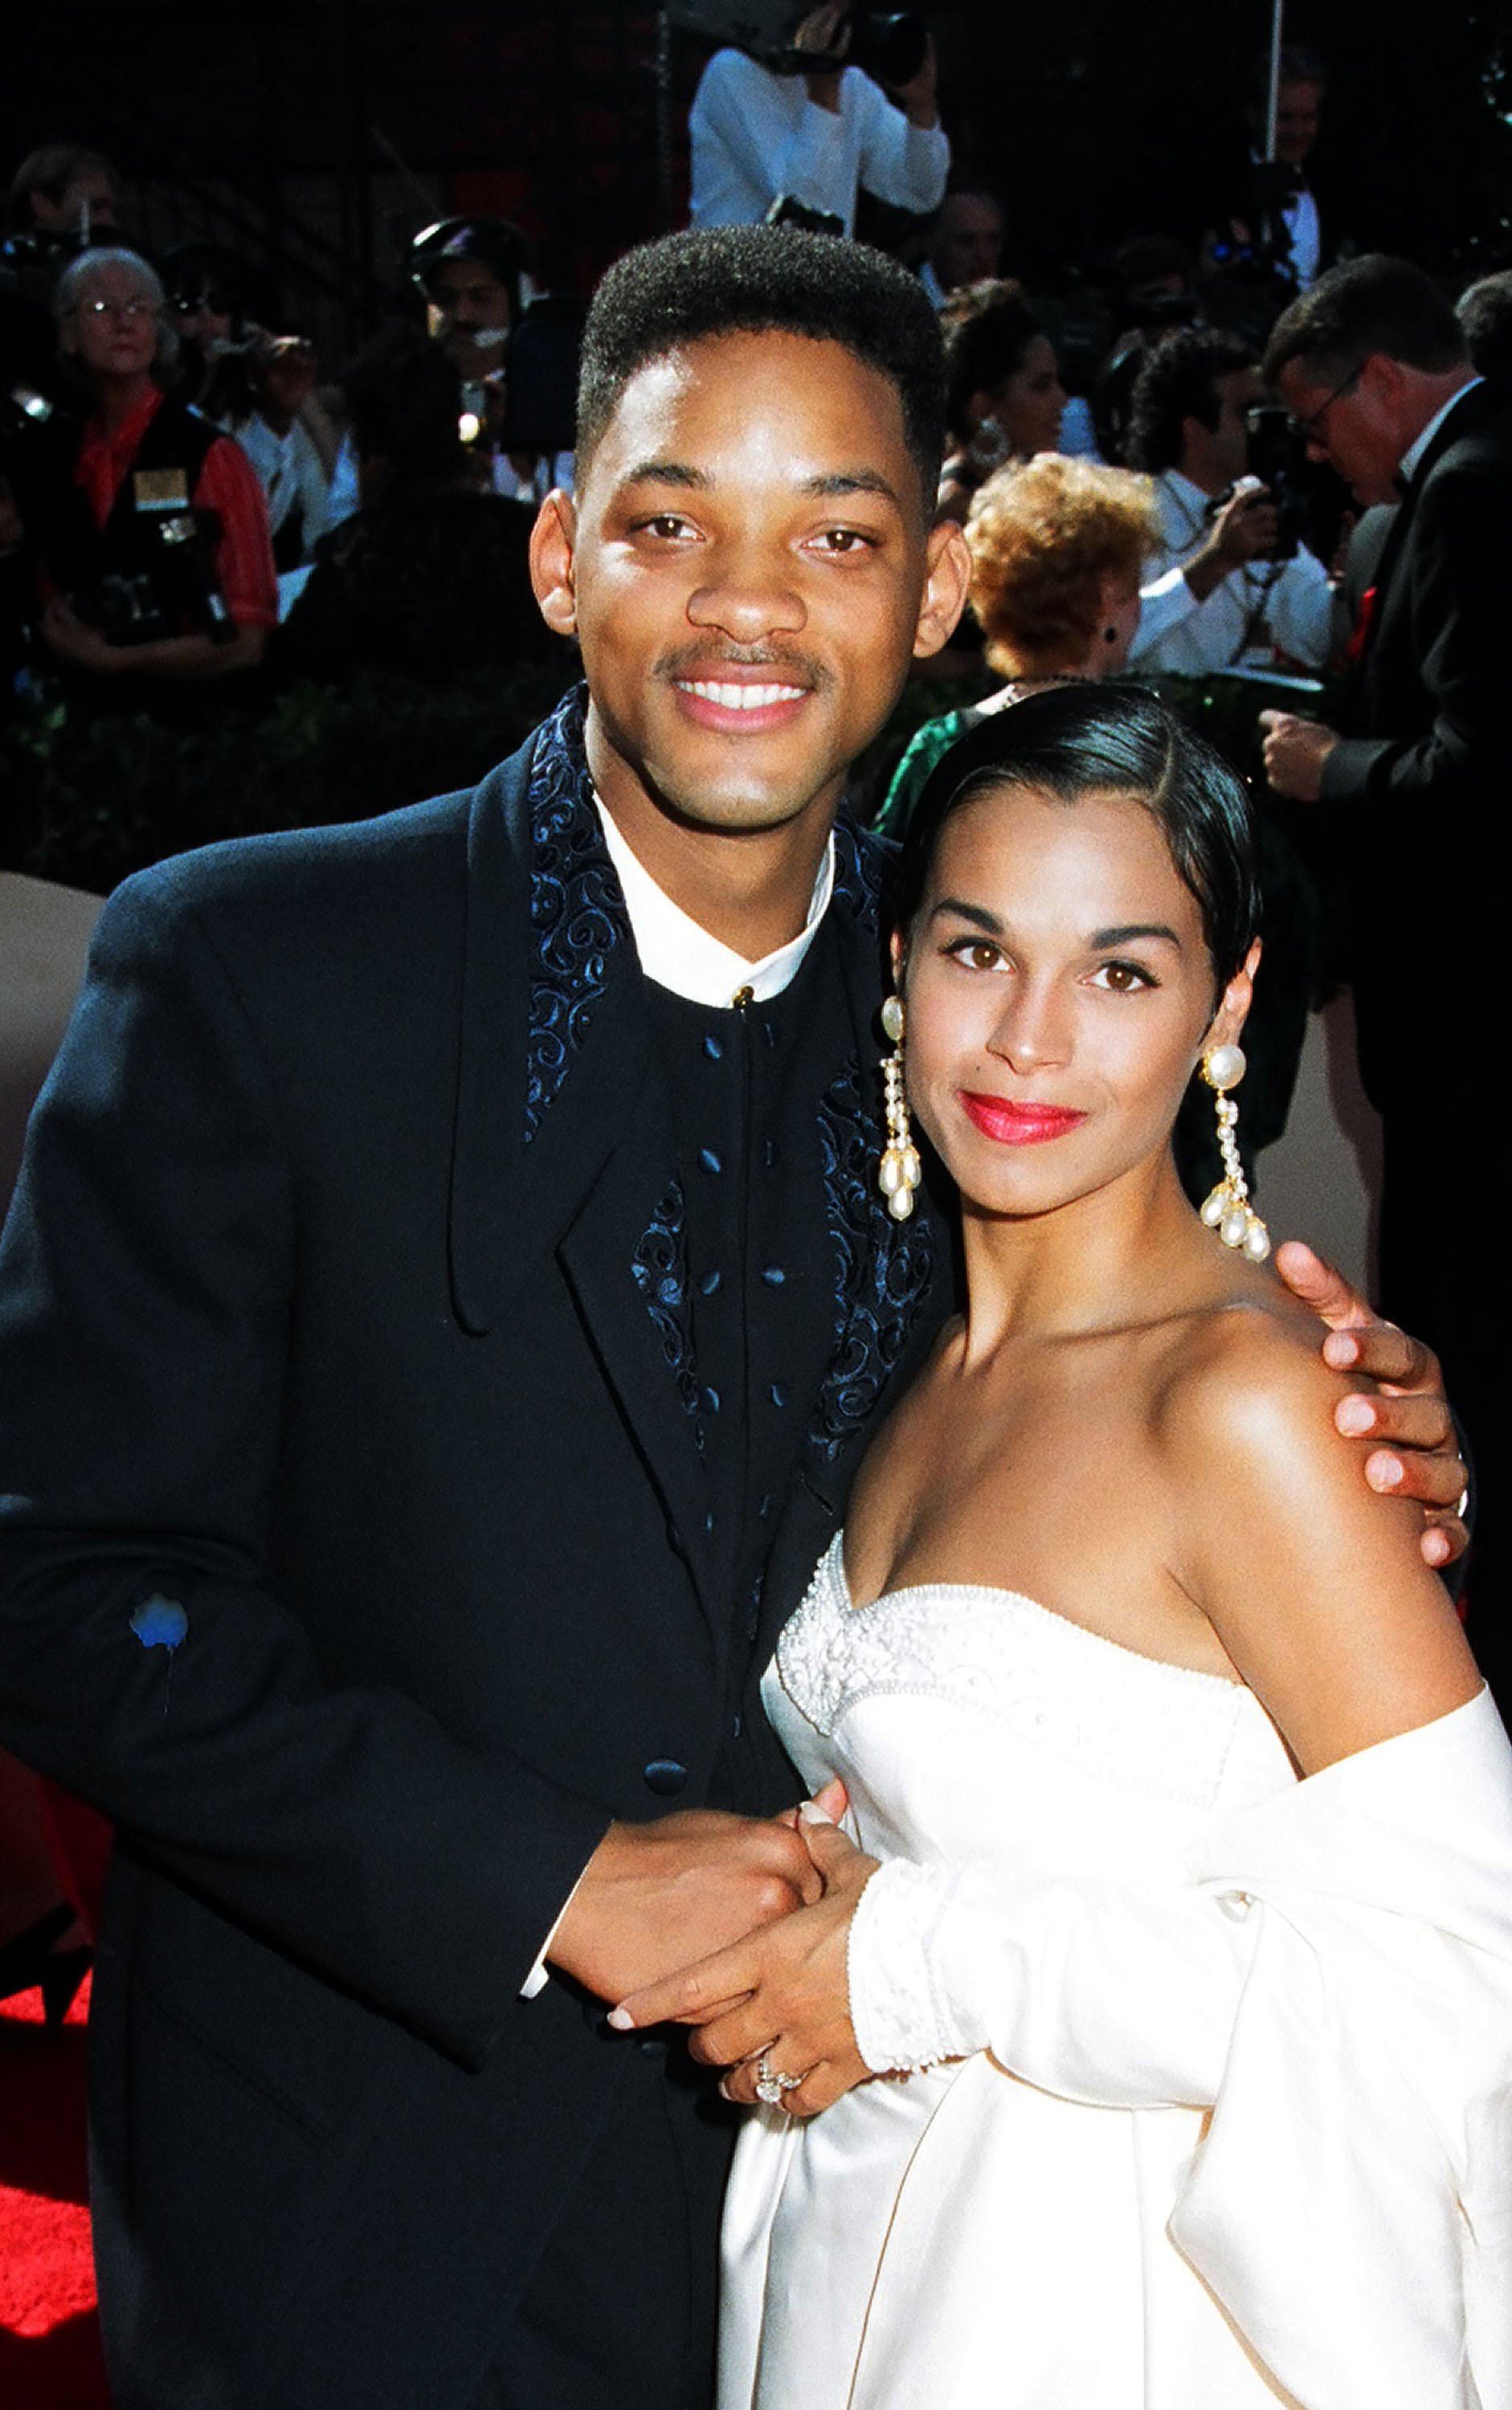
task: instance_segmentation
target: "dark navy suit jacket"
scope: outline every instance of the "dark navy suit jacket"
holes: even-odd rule
[[[119,2410],[183,2403],[406,2410],[471,2404],[520,2279],[636,2060],[568,1984],[516,1996],[544,1936],[609,1822],[701,1803],[730,1735],[732,1611],[704,1545],[704,1474],[676,1361],[688,1334],[675,1212],[667,1221],[670,1113],[622,900],[601,842],[574,702],[480,788],[374,821],[211,849],[128,882],[102,917],[89,983],[36,1115],[0,1275],[0,1736],[115,1819],[122,1833],[95,1981],[94,2210]],[[920,1359],[942,1314],[950,1276],[938,1227],[892,1224],[876,1194],[880,935],[875,848],[842,830],[834,930],[850,1005],[811,1109],[814,1197],[822,1200],[829,1371],[798,1426],[747,1691],[734,1804],[764,1810],[792,1797],[792,1778],[756,1708],[755,1677],[839,1515],[865,1422]]]

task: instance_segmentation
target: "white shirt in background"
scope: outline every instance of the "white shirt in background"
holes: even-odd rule
[[[936,211],[944,196],[950,164],[949,141],[941,128],[917,128],[858,67],[841,72],[837,112],[811,102],[802,75],[779,76],[734,49],[718,51],[705,70],[691,112],[691,219],[695,226],[761,223],[779,195],[839,219],[848,236],[853,231],[858,185],[892,206],[920,213]]]

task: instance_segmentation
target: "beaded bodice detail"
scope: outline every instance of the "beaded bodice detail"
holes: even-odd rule
[[[856,1708],[880,1697],[929,1697],[988,1718],[1041,1750],[1094,1768],[1099,1776],[1149,1795],[1207,1808],[1215,1804],[1235,1759],[1285,1761],[1280,1739],[1252,1692],[1220,1677],[1143,1657],[1015,1592],[975,1585],[928,1584],[895,1590],[859,1609],[851,1604],[837,1533],[778,1644],[775,1670],[789,1701],[819,1734],[833,1736]]]

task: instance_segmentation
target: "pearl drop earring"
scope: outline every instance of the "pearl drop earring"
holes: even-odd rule
[[[894,1053],[882,1063],[887,1140],[879,1164],[878,1183],[894,1219],[906,1221],[914,1212],[914,1193],[922,1183],[922,1163],[912,1140],[906,1098],[902,1046],[905,1024],[903,998],[894,993],[883,1001],[880,1016],[884,1032],[894,1041]]]
[[[1228,1044],[1211,1049],[1200,1061],[1201,1077],[1216,1093],[1217,1138],[1224,1167],[1224,1179],[1213,1189],[1200,1209],[1200,1218],[1207,1227],[1215,1229],[1223,1243],[1258,1263],[1266,1259],[1272,1247],[1266,1225],[1253,1210],[1236,1140],[1237,1107],[1225,1092],[1240,1083],[1247,1067],[1245,1055],[1238,1045]]]

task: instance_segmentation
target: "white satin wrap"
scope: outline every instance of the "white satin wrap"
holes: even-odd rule
[[[1136,1657],[1010,1594],[938,1587],[850,1609],[836,1547],[780,1645],[768,1704],[807,1779],[845,1777],[858,1838],[882,1860],[851,1931],[852,2014],[868,2064],[928,2070],[862,2087],[807,2127],[763,2114],[741,2140],[727,2219],[720,2410],[1512,2410],[1512,1755],[1490,1695],[1301,1782],[1251,1693]]]

